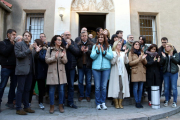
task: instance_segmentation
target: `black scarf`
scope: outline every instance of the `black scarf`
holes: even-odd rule
[[[134,49],[134,53],[138,55],[138,56],[141,55],[141,50],[140,49],[136,50],[138,49]]]

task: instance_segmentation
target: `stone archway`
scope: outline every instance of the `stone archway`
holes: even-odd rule
[[[80,14],[87,15],[106,15],[106,29],[108,29],[112,35],[113,32],[114,34],[115,28],[115,12],[113,0],[72,0],[71,9],[71,23],[70,27],[72,35],[72,38],[75,39],[79,34],[79,16]]]

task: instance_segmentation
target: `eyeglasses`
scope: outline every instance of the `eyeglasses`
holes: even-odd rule
[[[40,36],[40,38],[42,37],[46,37],[44,36]]]
[[[63,41],[61,39],[57,39],[59,41]]]
[[[72,34],[65,34],[65,36],[70,36]]]
[[[161,42],[164,43],[168,43],[166,42]]]

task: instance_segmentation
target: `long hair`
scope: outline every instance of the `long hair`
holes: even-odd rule
[[[35,39],[35,41],[37,44],[37,46],[41,45],[42,48],[44,45],[42,41],[42,40],[39,39]]]
[[[50,46],[53,47],[55,46],[55,42],[57,39],[57,37],[60,37],[62,41],[61,46],[61,47],[66,48],[64,46],[62,37],[60,35],[57,35],[53,36],[53,38],[51,40]]]
[[[143,52],[140,46],[140,45],[139,41],[135,41],[132,46],[131,50],[131,54],[134,54],[134,49],[135,51],[134,45],[137,43],[139,43],[139,49],[142,53]]]
[[[115,41],[112,48],[112,51],[116,51],[116,46],[117,48],[118,43],[121,43],[121,48],[122,46],[122,42],[118,41]]]
[[[172,44],[170,43],[166,43],[166,47],[167,45],[171,47],[171,49],[168,53],[168,50],[167,52],[165,48],[165,53],[169,54],[169,53],[174,51],[174,48]]]
[[[106,48],[109,48],[109,44],[104,34],[102,33],[97,36],[97,41],[96,46],[99,44],[99,39],[102,35],[104,39],[103,46],[104,44]],[[95,47],[95,48],[96,48],[97,47]]]

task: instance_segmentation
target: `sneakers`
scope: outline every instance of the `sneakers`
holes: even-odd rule
[[[101,108],[100,104],[98,105],[97,105],[96,109],[99,110],[101,110]]]
[[[106,103],[102,103],[102,109],[107,110],[107,108],[105,104]]]
[[[173,109],[174,108],[177,106],[175,102],[173,102],[172,105]]]
[[[149,100],[148,105],[151,106],[151,101],[150,102]]]
[[[40,109],[44,109],[45,108],[43,104],[44,103],[40,103],[39,105]]]
[[[77,106],[73,104],[69,105],[66,106],[77,109]]]
[[[165,101],[164,104],[165,107],[169,106],[168,105],[168,101]]]
[[[6,103],[5,106],[11,108],[9,109],[14,109],[14,104],[12,103],[13,104]]]

